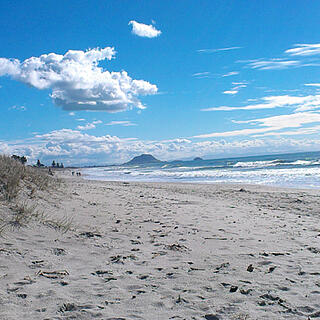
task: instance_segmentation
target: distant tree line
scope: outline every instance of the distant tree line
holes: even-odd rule
[[[12,155],[11,158],[24,164],[27,162],[27,158],[24,156]],[[55,162],[53,159],[51,167],[56,168],[64,168],[64,167],[63,163]],[[45,165],[41,163],[40,159],[38,159],[36,165],[33,166],[38,167],[45,167]]]
[[[23,165],[27,162],[27,158],[24,156],[20,157],[22,156],[15,155],[12,155],[11,158],[22,163]]]
[[[52,167],[55,168],[64,168],[64,167],[63,163],[61,163],[57,162],[57,164],[53,159],[52,163]]]
[[[53,168],[64,168],[64,167],[63,163],[55,162],[55,160],[53,160],[51,166]],[[38,158],[36,166],[38,167],[42,167],[44,166]]]
[[[55,162],[55,160],[53,160],[51,166],[53,168],[64,168],[64,167],[63,163]],[[38,167],[42,167],[44,166],[40,161],[38,158],[36,166]]]

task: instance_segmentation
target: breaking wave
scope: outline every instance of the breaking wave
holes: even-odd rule
[[[171,182],[221,183],[234,183],[257,184],[304,188],[320,188],[320,152],[315,155],[304,154],[299,156],[299,154],[283,156],[279,158],[268,156],[261,157],[236,159],[204,160],[202,166],[197,162],[191,161],[169,162],[150,166],[146,165],[134,166],[110,166],[95,168],[89,168],[83,169],[86,179],[116,181]]]

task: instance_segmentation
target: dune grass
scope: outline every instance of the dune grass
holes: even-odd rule
[[[25,166],[20,163],[19,162],[8,157],[0,154],[0,195],[2,200],[6,200],[10,201],[14,199],[17,195],[20,187],[20,182],[24,179],[26,170]]]
[[[38,168],[29,167],[24,165],[18,161],[4,155],[0,155],[0,197],[4,200],[11,201],[17,197],[20,190],[24,187],[28,189],[33,193],[36,189],[40,190],[44,190],[48,188],[52,181],[51,177],[43,170]]]
[[[62,232],[70,230],[73,221],[69,218],[55,219],[37,209],[38,192],[48,193],[53,190],[57,189],[59,185],[59,180],[54,178],[48,174],[47,170],[43,168],[37,168],[23,165],[21,162],[4,155],[0,155],[0,203],[3,209],[0,218],[0,236],[9,229],[26,227],[32,220]]]

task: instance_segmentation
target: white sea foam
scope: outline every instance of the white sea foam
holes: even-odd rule
[[[124,181],[178,181],[182,182],[227,183],[245,183],[300,187],[320,187],[320,167],[286,168],[265,168],[250,170],[244,170],[242,167],[230,169],[202,170],[189,170],[192,168],[183,168],[186,170],[174,170],[178,168],[165,169],[155,168],[131,168],[131,169],[118,167],[114,170],[99,168],[92,168],[84,170],[89,179]]]
[[[273,166],[277,166],[281,164],[283,165],[284,163],[282,160],[278,159],[274,160],[268,161],[262,161],[244,162],[238,162],[232,166],[235,167],[241,167],[245,168],[246,167],[251,168],[268,167]]]
[[[198,162],[188,161],[170,162],[159,165],[155,164],[151,165],[121,166],[110,166],[104,167],[83,169],[87,179],[126,181],[151,181],[172,182],[176,181],[183,182],[212,183],[238,183],[259,184],[283,186],[320,188],[320,152],[315,153],[307,153],[291,154],[276,156],[257,156],[249,158],[235,158],[212,160],[204,160],[200,166]]]
[[[290,164],[293,165],[309,166],[314,165],[320,165],[320,160],[298,160]]]

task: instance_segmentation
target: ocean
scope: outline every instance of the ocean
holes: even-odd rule
[[[205,160],[177,161],[165,162],[160,164],[140,165],[129,166],[122,165],[86,168],[81,169],[86,179],[110,181],[129,181],[152,182],[181,182],[206,183],[254,184],[296,188],[320,188],[320,152],[308,152],[306,153],[297,153],[259,156]]]

